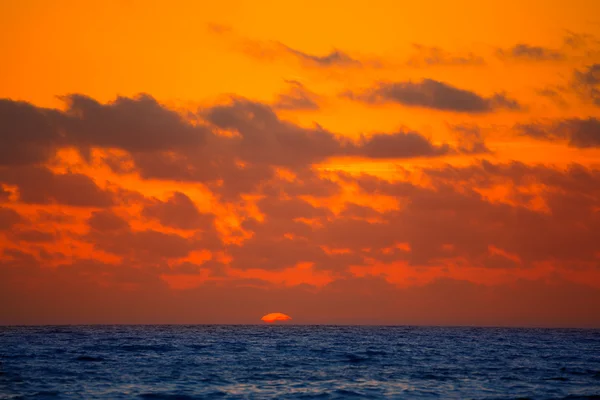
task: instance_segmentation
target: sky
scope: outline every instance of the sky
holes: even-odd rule
[[[195,323],[260,323],[263,314],[285,313],[297,324],[367,324],[600,327],[600,17],[600,2],[592,0],[421,1],[306,1],[296,4],[277,1],[105,1],[101,2],[21,0],[0,2],[0,239],[0,324]]]

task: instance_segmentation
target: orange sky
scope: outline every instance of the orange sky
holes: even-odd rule
[[[0,133],[0,323],[253,323],[274,309],[293,316],[295,323],[343,323],[600,326],[600,120],[600,18],[600,4],[593,0],[503,1],[501,6],[473,0],[412,2],[303,1],[301,7],[274,1],[110,1],[101,3],[23,0],[0,5]]]

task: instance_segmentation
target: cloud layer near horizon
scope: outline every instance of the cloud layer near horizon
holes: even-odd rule
[[[585,21],[590,5],[531,2],[525,7],[537,16],[523,24],[523,2],[507,0],[500,9],[478,4],[476,14],[459,13],[454,3],[398,5],[387,0],[367,5],[308,3],[292,11],[287,4],[237,3],[235,14],[226,2],[140,5],[136,3],[44,7],[0,5],[0,33],[12,40],[1,41],[0,108],[0,323],[249,323],[274,310],[291,315],[295,323],[358,323],[580,326],[600,326],[600,77],[600,29]]]
[[[376,297],[377,314],[338,312],[337,322],[424,323],[524,323],[518,312],[513,319],[488,319],[478,309],[443,318],[430,310],[420,317],[413,313],[396,313],[391,305],[401,301],[424,301],[439,290],[465,290],[459,299],[492,290],[494,296],[526,296],[526,288],[535,299],[557,284],[563,290],[579,291],[560,280],[579,271],[598,269],[597,239],[600,235],[600,170],[575,164],[566,169],[537,165],[476,161],[468,166],[427,167],[392,178],[317,168],[332,158],[352,157],[366,160],[436,158],[460,155],[465,149],[448,143],[435,143],[416,131],[368,134],[354,140],[319,127],[305,128],[279,118],[270,106],[240,98],[184,115],[174,112],[146,94],[102,104],[84,95],[69,95],[64,110],[40,108],[28,103],[2,100],[0,106],[3,152],[0,157],[2,256],[2,293],[20,297],[15,291],[46,292],[58,284],[68,297],[82,290],[102,290],[128,302],[128,290],[163,293],[191,290],[186,296],[199,297],[225,290],[232,301],[247,301],[250,292],[260,296],[315,296],[310,302],[338,293],[343,302],[352,302],[358,292]],[[574,120],[547,125],[539,124],[520,127],[523,134],[545,140],[565,140],[578,147],[595,146],[595,119]],[[521,280],[551,268],[554,283],[520,283],[518,287],[487,285],[459,278],[471,274],[509,274]],[[29,300],[21,299],[21,312],[4,310],[2,323],[25,323],[38,320],[40,296],[35,295]],[[569,319],[559,312],[539,318],[538,324],[591,324],[587,311]],[[318,322],[325,317],[314,309],[305,310],[299,321]],[[87,320],[73,308],[73,319],[90,322],[111,320],[104,313]],[[598,289],[589,288],[591,307],[599,308]],[[563,303],[570,308],[583,301],[580,294]],[[396,299],[384,306],[382,292]],[[167,294],[165,302],[178,302],[176,294]],[[187,321],[192,317],[181,315],[171,321]],[[199,314],[211,321],[222,321],[218,317]],[[536,303],[522,305],[532,313]],[[122,312],[135,312],[134,304]],[[162,181],[167,186],[156,195]]]

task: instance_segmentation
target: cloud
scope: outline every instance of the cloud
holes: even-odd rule
[[[589,271],[597,265],[597,239],[600,229],[597,211],[600,194],[600,172],[596,169],[577,165],[566,168],[482,161],[456,167],[434,163],[408,170],[390,180],[364,174],[314,168],[332,157],[358,157],[370,160],[402,159],[488,152],[481,129],[475,125],[447,125],[458,138],[456,146],[434,142],[420,133],[406,129],[388,133],[375,133],[351,139],[319,127],[303,127],[280,118],[270,105],[235,97],[228,103],[202,108],[192,115],[175,118],[167,108],[146,98],[86,106],[106,109],[72,116],[73,110],[42,113],[61,133],[57,149],[87,146],[97,149],[93,157],[72,167],[72,171],[86,171],[109,160],[118,175],[126,172],[128,181],[137,171],[142,179],[170,180],[153,185],[153,198],[141,190],[157,181],[117,188],[78,172],[61,172],[52,165],[17,164],[0,167],[0,187],[15,194],[6,199],[11,207],[0,208],[2,236],[12,250],[3,252],[3,273],[18,282],[18,268],[35,269],[40,262],[56,271],[34,272],[41,277],[94,285],[95,278],[108,287],[134,287],[165,295],[169,284],[187,274],[198,280],[197,285],[241,285],[273,289],[279,277],[315,276],[334,283],[326,291],[350,293],[356,281],[350,281],[356,269],[373,270],[393,276],[420,269],[424,277],[444,268],[453,276],[476,269],[484,274],[503,269],[517,276],[548,262],[557,274],[578,269]],[[105,112],[113,120],[105,129],[128,126],[122,121],[140,121],[147,114],[147,121],[130,123],[141,130],[151,126],[154,117],[179,133],[153,139],[153,144],[135,146],[126,138],[99,138],[83,129],[74,139],[73,118],[85,127]],[[594,146],[598,121],[571,119],[529,129],[545,140],[566,140],[578,147]],[[196,186],[210,192],[211,213],[201,212],[188,188]],[[377,281],[373,287],[398,294],[387,282]],[[32,209],[26,220],[18,216],[21,207]],[[81,258],[91,255],[97,259],[94,264]],[[56,251],[68,242],[70,251]],[[123,128],[120,135],[131,134]],[[64,205],[83,209],[55,207]]]
[[[319,110],[318,100],[319,100],[317,95],[311,92],[302,84],[296,81],[286,81],[290,86],[288,90],[278,95],[276,100],[273,105],[274,108],[280,110]]]
[[[520,43],[508,49],[498,49],[497,54],[500,58],[527,61],[557,61],[565,59],[565,54],[557,50],[552,49],[540,46],[531,45],[523,43]]]
[[[586,33],[579,33],[568,31],[563,39],[563,46],[571,51],[578,51],[580,55],[582,55],[591,59],[595,58],[598,54],[600,42],[594,35]]]
[[[25,102],[14,101],[6,99],[0,99],[0,167],[43,163],[49,160],[54,154],[56,149],[60,143],[61,139],[54,120],[58,115],[57,111],[37,107]]]
[[[208,131],[202,126],[195,126],[184,120],[181,115],[160,105],[152,96],[141,94],[134,98],[118,97],[113,102],[102,104],[87,96],[76,94],[62,97],[68,106],[60,125],[65,129],[68,142],[85,149],[90,147],[117,148],[133,152],[164,151],[200,145]]]
[[[374,88],[356,93],[351,92],[346,95],[350,98],[372,104],[383,103],[396,103],[410,107],[421,107],[444,111],[467,113],[486,113],[500,109],[519,110],[523,107],[515,100],[508,97],[502,93],[497,93],[490,97],[484,97],[474,92],[458,88],[445,83],[430,79],[425,79],[419,82],[408,81],[402,82],[386,82],[380,83]]]
[[[114,194],[106,190],[101,189],[89,176],[78,173],[54,173],[49,168],[30,166],[0,170],[0,183],[18,186],[19,202],[34,204],[58,204],[76,207],[95,207],[100,208],[109,207],[115,204]]]
[[[254,58],[271,61],[277,59],[291,58],[301,63],[303,66],[315,68],[325,68],[338,67],[342,68],[357,67],[361,67],[363,63],[342,51],[334,48],[329,52],[323,55],[312,54],[307,52],[296,49],[278,41],[272,40],[259,40],[243,37],[237,33],[230,27],[217,24],[209,24],[208,28],[210,32],[231,41],[238,50]]]
[[[207,110],[206,119],[220,128],[236,130],[241,135],[235,153],[242,159],[253,164],[263,163],[281,166],[296,166],[313,164],[335,156],[354,155],[371,158],[404,158],[439,155],[449,152],[448,144],[437,148],[421,135],[415,132],[405,133],[375,134],[357,143],[318,127],[311,129],[302,128],[288,122],[282,121],[268,106],[244,100],[238,100],[230,105],[216,107]],[[385,150],[381,147],[392,145]]]
[[[56,239],[56,235],[51,232],[46,232],[35,229],[30,229],[26,230],[22,230],[15,233],[12,237],[17,241],[27,242],[34,243],[43,243],[54,242]]]
[[[100,211],[94,211],[91,216],[87,221],[88,225],[94,230],[101,232],[108,232],[113,231],[126,230],[130,227],[127,221],[110,210],[102,210]]]
[[[588,265],[597,263],[595,237],[600,234],[600,222],[596,210],[600,196],[600,172],[575,165],[565,171],[542,166],[530,167],[520,163],[498,164],[484,163],[464,168],[453,167],[424,169],[423,173],[431,187],[421,187],[402,181],[392,182],[365,175],[353,180],[362,193],[392,197],[402,205],[399,209],[376,213],[376,223],[340,215],[315,232],[314,242],[336,248],[357,249],[371,249],[362,256],[386,261],[381,252],[397,243],[407,243],[411,251],[395,253],[394,260],[404,260],[415,265],[430,265],[447,260],[467,260],[470,265],[498,269],[498,254],[490,250],[490,245],[516,256],[522,261],[518,268],[529,266],[536,262],[551,261],[556,263]],[[510,188],[509,196],[502,201],[490,199],[480,194],[499,188]],[[508,259],[501,264],[506,268],[514,268],[514,263]],[[544,187],[543,191],[531,196],[533,187]],[[543,204],[546,209],[539,209],[539,204]],[[581,222],[586,221],[583,229]]]
[[[280,219],[293,220],[299,218],[309,219],[318,218],[323,218],[331,215],[330,209],[323,207],[316,207],[305,201],[298,198],[282,199],[275,196],[270,196],[259,200],[257,204],[258,209],[264,214],[265,214],[267,219]]]
[[[193,237],[190,238],[171,233],[167,233],[156,230],[149,229],[138,231],[130,230],[90,231],[83,239],[91,243],[98,249],[127,259],[139,263],[150,262],[154,263],[162,260],[182,258],[188,256],[190,252],[197,249],[201,249],[202,244],[200,240]]]
[[[334,66],[341,67],[358,67],[362,65],[361,62],[353,58],[347,54],[337,49],[334,49],[328,53],[321,56],[312,54],[297,50],[285,45],[279,43],[280,47],[290,54],[296,57],[305,64],[320,67],[330,67]]]
[[[574,90],[584,98],[590,101],[597,106],[600,106],[600,64],[592,64],[581,70],[574,70],[573,86]]]
[[[566,140],[569,147],[582,148],[589,148],[600,147],[600,120],[592,117],[586,119],[576,118],[571,118],[548,123],[542,122],[516,125],[517,130],[523,135],[532,137],[537,139],[551,141]]]
[[[433,144],[426,138],[422,135],[416,132],[398,132],[391,134],[374,134],[367,137],[363,137],[360,143],[357,147],[357,153],[368,158],[376,159],[387,158],[435,157],[452,153],[452,150],[448,144],[437,146]]]
[[[206,228],[212,226],[214,215],[200,212],[192,200],[186,195],[180,192],[176,192],[165,202],[155,200],[143,208],[142,215],[148,218],[159,220],[162,225],[174,228],[183,229],[193,229]]]
[[[36,282],[36,296],[25,291],[19,279],[24,272],[4,266],[0,270],[0,324],[108,324],[131,323],[163,324],[226,323],[257,323],[269,305],[276,304],[292,316],[297,324],[347,324],[499,326],[600,327],[600,291],[596,288],[557,279],[524,281],[493,286],[474,284],[463,280],[439,279],[428,284],[408,287],[397,287],[385,281],[384,277],[368,277],[339,279],[321,288],[304,285],[285,287],[266,284],[249,286],[233,282],[220,284],[210,282],[190,290],[172,291],[159,281],[152,279],[145,270],[130,268],[123,265],[110,266],[87,261],[51,270],[38,268],[29,269],[29,282]],[[101,282],[86,274],[93,270],[102,272],[111,280]],[[117,284],[138,282],[137,290],[121,289]],[[197,304],[218,304],[220,307],[198,307]],[[7,275],[9,269],[14,275]]]
[[[582,265],[597,263],[594,237],[600,233],[600,222],[596,210],[600,193],[600,171],[575,164],[566,169],[557,169],[544,166],[529,166],[516,162],[505,164],[493,164],[488,161],[481,164],[463,168],[449,167],[439,170],[428,170],[427,174],[438,181],[434,186],[451,185],[462,187],[466,186],[487,189],[498,187],[510,187],[510,195],[502,202],[489,202],[474,193],[470,197],[479,200],[471,204],[463,217],[457,216],[463,221],[461,227],[467,222],[467,213],[475,222],[479,217],[485,223],[473,238],[473,246],[480,240],[480,247],[490,244],[517,255],[525,262],[548,260]],[[467,206],[455,192],[452,197],[461,202],[451,205],[455,212]],[[544,188],[536,194],[530,194],[533,187]],[[441,220],[437,231],[444,231]],[[452,204],[450,195],[446,205]],[[543,204],[544,209],[540,209],[539,204]],[[481,212],[481,217],[475,216]]]
[[[557,86],[553,87],[548,85],[547,87],[536,90],[536,93],[541,96],[545,97],[549,99],[562,108],[567,108],[568,104],[563,95],[565,91],[565,87]]]
[[[470,154],[476,154],[493,153],[487,146],[480,128],[475,125],[459,124],[457,125],[447,125],[457,136],[457,140],[458,144],[457,148],[461,153]]]
[[[186,120],[179,114],[162,106],[149,95],[140,95],[134,98],[119,97],[113,102],[102,104],[84,95],[75,94],[62,97],[68,108],[64,111],[39,108],[27,103],[4,99],[0,100],[0,164],[9,167],[34,165],[49,162],[59,148],[76,147],[88,161],[91,148],[122,149],[135,154],[159,153],[197,147],[201,145],[208,132],[206,128],[194,125]],[[82,179],[72,174],[68,177],[56,178],[60,181]]]
[[[252,193],[259,186],[274,177],[276,168],[284,167],[302,172],[332,157],[347,156],[381,158],[401,158],[442,156],[453,151],[446,143],[434,144],[416,132],[379,133],[357,141],[319,127],[306,128],[281,119],[270,105],[235,97],[228,103],[201,109],[184,117],[160,104],[147,94],[131,98],[120,97],[104,105],[84,95],[71,95],[63,98],[68,103],[65,111],[39,109],[27,103],[4,102],[35,116],[41,126],[52,126],[46,134],[14,135],[12,146],[20,148],[45,148],[42,158],[24,154],[22,160],[11,159],[12,165],[0,170],[0,183],[19,186],[20,202],[46,204],[52,203],[86,207],[108,207],[114,204],[113,193],[100,189],[92,179],[79,173],[56,173],[36,164],[49,161],[60,149],[77,148],[87,163],[92,163],[92,149],[103,150],[94,156],[118,174],[137,173],[144,179],[172,180],[204,183],[223,198],[233,199],[243,193]],[[0,115],[11,124],[14,117],[9,113]],[[58,139],[49,140],[56,132],[60,132]],[[295,100],[287,99],[287,107]]]
[[[339,214],[341,217],[362,219],[366,220],[369,219],[381,218],[381,213],[377,211],[370,207],[353,203],[345,203],[343,210]]]
[[[10,198],[11,194],[12,193],[1,186],[0,187],[0,203],[3,202],[8,201]]]
[[[471,52],[464,54],[453,54],[441,48],[433,46],[427,46],[420,44],[413,44],[414,53],[407,62],[408,65],[414,67],[439,66],[480,66],[485,64],[485,60],[481,57]]]
[[[539,262],[552,262],[555,272],[597,265],[597,238],[600,233],[600,221],[596,212],[600,195],[600,171],[576,165],[563,169],[514,163],[493,163],[485,161],[467,166],[428,167],[421,171],[428,183],[427,188],[407,181],[390,181],[372,176],[341,174],[335,178],[355,187],[357,201],[367,196],[384,196],[398,201],[398,208],[376,210],[376,202],[344,204],[340,212],[299,197],[319,187],[324,195],[335,193],[337,186],[311,172],[300,172],[288,181],[275,177],[257,193],[256,207],[261,216],[240,214],[242,228],[248,235],[244,241],[226,244],[214,240],[214,232],[206,235],[202,226],[184,236],[150,229],[135,229],[112,210],[95,210],[87,220],[90,230],[80,238],[98,249],[117,256],[122,260],[112,265],[71,258],[67,264],[49,269],[39,267],[43,255],[21,250],[2,249],[0,285],[13,294],[18,293],[23,274],[42,291],[60,285],[65,296],[74,296],[86,304],[87,313],[75,314],[111,323],[121,318],[116,313],[95,312],[90,290],[107,306],[114,297],[134,295],[169,302],[169,306],[183,306],[181,296],[217,300],[220,292],[226,291],[232,303],[261,294],[267,299],[288,291],[290,305],[301,298],[306,302],[295,313],[314,309],[312,322],[326,322],[327,314],[317,309],[318,303],[337,297],[339,309],[330,310],[337,322],[442,323],[499,323],[498,315],[491,316],[478,307],[465,311],[466,305],[494,298],[487,307],[500,301],[524,301],[526,290],[547,305],[552,293],[583,292],[597,297],[594,289],[565,282],[515,283],[509,286],[485,286],[448,279],[401,289],[387,282],[383,277],[353,278],[349,267],[389,264],[390,271],[416,266],[520,271],[533,268]],[[265,283],[252,285],[253,294],[243,294],[245,289],[223,271],[251,271],[276,272],[295,267],[300,263],[310,263],[313,271],[327,273],[334,281],[320,288],[287,287]],[[222,271],[197,288],[174,294],[165,286],[160,276],[197,275],[206,268]],[[165,201],[145,200],[146,204],[159,205],[159,217],[172,224],[177,218],[194,214],[187,197],[174,195]],[[420,310],[427,315],[408,312],[399,317],[392,306],[398,298],[435,302],[456,301],[456,311],[434,312],[435,308]],[[159,307],[148,313],[145,306],[128,303],[125,319],[137,312],[142,321],[181,322],[190,315],[182,312],[176,317]],[[556,311],[529,321],[537,323],[590,323],[589,315],[582,312],[576,319],[565,307],[558,318]],[[39,291],[23,304],[28,313],[15,314],[5,308],[0,313],[1,318],[15,320],[41,317],[37,312]],[[187,260],[191,253],[202,249],[224,252],[230,259],[203,264]],[[372,298],[375,306],[380,302],[387,305],[376,319],[371,320],[356,298]],[[499,187],[509,188],[509,195],[499,201],[481,194]],[[524,321],[514,313],[503,322],[515,324]],[[8,229],[16,234],[29,231],[13,223]],[[61,300],[49,296],[47,302],[57,308]],[[202,322],[211,322],[217,315],[203,314]],[[530,208],[540,200],[548,210]],[[44,317],[54,321],[61,316],[51,313]],[[529,312],[535,315],[535,301],[531,300]],[[19,245],[20,241],[11,238],[11,246]],[[77,242],[77,235],[70,234],[68,239]],[[531,198],[533,188],[541,191]],[[237,322],[246,317],[241,313]]]
[[[16,211],[10,208],[0,206],[0,231],[8,230],[17,224],[25,221],[25,219]]]
[[[239,158],[253,164],[266,164],[282,166],[306,165],[321,161],[328,157],[342,153],[346,144],[343,139],[321,128],[305,129],[280,119],[270,107],[266,105],[239,99],[228,105],[214,107],[206,111],[206,119],[214,125],[222,129],[236,130],[240,135],[239,139],[232,139],[232,149]]]

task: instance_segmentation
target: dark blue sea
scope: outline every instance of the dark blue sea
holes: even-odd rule
[[[53,399],[98,398],[115,399],[296,398],[308,399],[367,398],[554,399],[600,398],[600,330],[479,328],[256,325],[252,326],[199,325],[193,326],[88,326],[0,327],[0,399]]]

